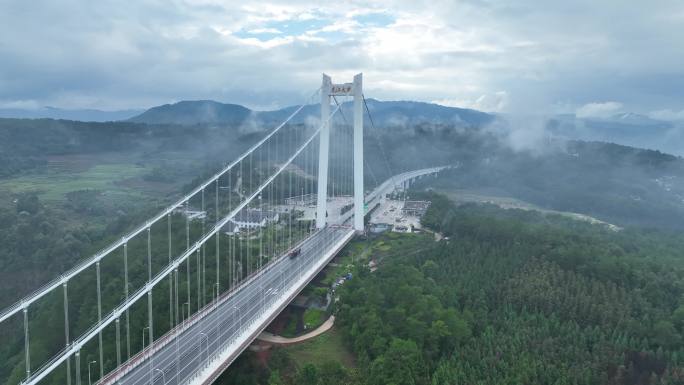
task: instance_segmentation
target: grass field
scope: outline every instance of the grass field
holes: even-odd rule
[[[312,330],[316,328],[322,324],[326,320],[326,316],[325,312],[317,309],[308,309],[304,312],[303,319],[304,325],[307,330]]]
[[[284,347],[299,368],[308,363],[311,363],[318,366],[328,361],[338,361],[348,368],[355,367],[355,360],[353,355],[345,345],[341,333],[333,327],[332,329],[311,340],[298,344]]]
[[[481,203],[492,204],[504,209],[516,209],[537,211],[544,214],[555,214],[580,221],[603,225],[614,231],[622,230],[622,228],[613,224],[603,221],[589,215],[572,212],[545,209],[538,206],[515,198],[503,196],[497,196],[488,194],[484,194],[478,191],[470,190],[439,190],[440,193],[447,195],[450,199],[458,204],[469,203]]]
[[[200,173],[191,166],[197,161],[189,158],[187,154],[164,153],[156,154],[154,159],[139,153],[99,153],[101,154],[57,156],[49,158],[47,166],[12,178],[0,179],[0,195],[33,192],[37,193],[40,200],[49,204],[63,202],[69,192],[84,190],[98,190],[110,201],[145,198],[158,199],[180,190],[180,186],[196,176],[190,172]],[[171,167],[179,177],[168,183],[146,181],[143,176],[152,172],[155,167]]]
[[[74,191],[90,189],[103,191],[108,195],[116,196],[122,194],[131,195],[138,195],[135,190],[124,187],[116,182],[131,178],[138,177],[147,172],[147,168],[131,164],[100,164],[80,172],[69,172],[49,170],[44,173],[30,174],[8,179],[0,180],[0,188],[13,193],[36,192],[42,201],[60,201],[65,199],[67,193]]]

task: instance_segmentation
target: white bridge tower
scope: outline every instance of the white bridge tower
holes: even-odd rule
[[[360,73],[354,76],[353,83],[333,84],[330,77],[324,73],[322,78],[321,99],[321,115],[322,125],[320,133],[317,209],[316,228],[323,228],[326,224],[327,196],[328,168],[331,120],[329,120],[331,96],[353,96],[354,103],[353,108],[353,171],[354,195],[353,199],[354,207],[354,220],[353,225],[355,230],[364,231],[364,191],[363,168],[363,107],[362,74]]]

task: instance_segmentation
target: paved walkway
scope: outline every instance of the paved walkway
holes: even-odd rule
[[[315,337],[331,329],[334,323],[335,316],[330,316],[326,321],[317,328],[310,332],[303,335],[292,338],[288,338],[276,335],[266,332],[262,332],[257,338],[257,340],[274,344],[281,345],[285,345],[299,343]]]

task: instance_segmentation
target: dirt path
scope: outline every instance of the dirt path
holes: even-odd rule
[[[308,340],[317,336],[331,329],[334,324],[335,316],[330,316],[326,321],[317,328],[310,332],[300,336],[292,338],[288,338],[276,335],[266,332],[262,332],[257,338],[257,340],[274,344],[283,345],[293,344]]]

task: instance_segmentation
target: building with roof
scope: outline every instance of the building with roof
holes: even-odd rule
[[[275,211],[271,210],[253,209],[243,209],[228,222],[222,229],[223,232],[232,233],[238,233],[241,231],[266,227],[268,224],[278,222],[279,218],[279,214]]]
[[[293,206],[306,206],[315,205],[317,200],[316,194],[312,193],[291,197],[284,198],[286,205]]]

